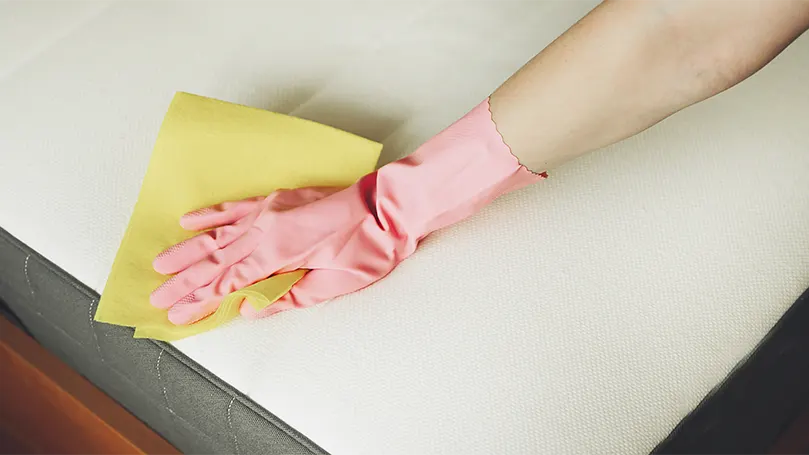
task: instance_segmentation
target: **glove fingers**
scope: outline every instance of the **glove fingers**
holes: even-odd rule
[[[157,255],[153,261],[153,269],[159,273],[166,275],[176,273],[183,270],[201,259],[218,250],[219,248],[214,237],[214,231],[209,231],[201,234],[172,246]]]
[[[208,284],[197,289],[172,305],[168,312],[168,320],[177,325],[190,324],[210,314],[217,309],[220,302],[229,294],[252,284],[265,278],[259,263],[255,258],[248,256],[225,271]]]
[[[210,231],[204,232],[190,239],[186,240],[163,251],[153,261],[154,270],[162,274],[172,274],[177,273],[189,267],[218,250],[227,247],[247,231],[253,223],[255,217],[243,217],[233,224],[222,226]]]
[[[246,232],[253,224],[262,211],[258,210],[266,199],[274,210],[283,211],[313,202],[339,190],[338,188],[308,188],[278,191],[269,198],[260,197],[224,203],[189,213],[182,217],[180,223],[185,229],[196,230],[215,228],[173,246],[160,253],[153,262],[153,269],[162,274],[174,274],[186,269],[220,249],[228,246]]]
[[[187,230],[204,230],[233,223],[240,219],[258,206],[265,197],[255,197],[238,201],[230,201],[190,212],[184,215],[180,219],[180,225]]]
[[[293,286],[289,292],[262,310],[256,311],[249,303],[243,302],[239,310],[242,316],[249,319],[263,318],[288,309],[313,306],[339,296],[354,292],[368,286],[374,281],[372,277],[352,271],[323,269],[310,270],[298,283]]]
[[[216,249],[206,257],[198,261],[171,278],[153,292],[150,297],[151,304],[159,308],[168,308],[184,297],[201,287],[211,283],[231,266],[244,259],[254,251],[261,238],[261,232],[256,228],[252,229],[223,249]],[[250,263],[256,268],[262,268],[261,264]],[[244,270],[242,268],[235,268],[234,273]]]
[[[169,310],[167,315],[170,322],[176,325],[187,325],[198,321],[208,316],[216,311],[220,302],[219,300],[200,300],[192,293],[175,303]]]

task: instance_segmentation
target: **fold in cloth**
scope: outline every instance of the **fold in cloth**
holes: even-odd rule
[[[214,314],[188,326],[176,326],[168,321],[166,310],[153,307],[149,302],[149,294],[168,278],[152,270],[152,260],[164,249],[196,234],[180,228],[179,219],[184,213],[226,201],[267,194],[277,189],[310,186],[347,186],[374,169],[382,148],[381,144],[314,122],[185,93],[177,92],[163,121],[135,207],[112,267],[95,316],[95,321],[134,327],[136,338],[151,338],[169,341],[181,339],[213,328],[237,317],[239,304],[245,299],[257,309],[262,309],[287,292],[304,274],[298,271],[273,277],[228,295]]]

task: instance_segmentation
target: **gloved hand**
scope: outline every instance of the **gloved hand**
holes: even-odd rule
[[[463,117],[421,146],[411,155],[382,167],[347,188],[307,188],[277,191],[268,196],[227,203],[187,214],[179,221],[184,228],[192,230],[212,229],[163,251],[153,262],[154,269],[161,274],[177,274],[152,293],[150,302],[156,307],[167,308],[170,321],[176,324],[189,324],[214,312],[225,295],[273,275],[298,269],[309,270],[290,292],[260,312],[243,303],[240,310],[243,316],[251,318],[267,316],[290,308],[310,306],[363,288],[386,276],[399,263],[414,252],[419,241],[431,232],[466,218],[502,194],[533,183],[547,176],[533,173],[520,164],[503,141],[492,120],[487,99]]]

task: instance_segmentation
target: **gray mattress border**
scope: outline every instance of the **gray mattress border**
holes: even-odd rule
[[[154,340],[132,338],[133,329],[94,322],[93,317],[99,297],[97,293],[0,227],[0,299],[38,341],[98,386],[184,453],[226,453],[327,454],[324,450],[280,419],[182,353],[170,344]],[[194,384],[188,384],[188,378],[196,378]],[[173,381],[175,375],[181,380]]]
[[[169,344],[153,340],[132,338],[133,329],[97,323],[92,320],[99,295],[4,230],[0,227],[0,300],[37,340],[102,389],[185,453],[205,453],[327,454],[324,450],[268,411]],[[809,378],[809,331],[804,330],[809,320],[809,293],[808,289],[779,320],[754,350],[690,412],[651,453],[731,453],[767,451],[803,406],[809,406],[809,392],[802,386]],[[759,398],[750,401],[750,393]]]

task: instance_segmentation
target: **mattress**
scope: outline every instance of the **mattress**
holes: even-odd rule
[[[196,428],[167,438],[182,447],[195,431],[208,437],[181,450],[245,452],[283,442],[277,452],[318,453],[644,453],[654,449],[753,350],[809,284],[809,48],[809,36],[802,36],[770,65],[744,83],[633,138],[565,165],[539,185],[502,198],[478,215],[428,238],[414,255],[377,286],[323,305],[255,322],[242,321],[171,345],[132,342],[125,329],[90,323],[75,333],[59,324],[93,312],[93,296],[102,290],[134,203],[162,117],[175,91],[186,91],[318,121],[384,143],[382,163],[403,156],[480,101],[526,61],[593,7],[594,1],[474,1],[360,1],[313,2],[0,2],[0,42],[13,44],[0,46],[0,225],[6,230],[14,265],[3,270],[5,286],[14,292],[25,322],[52,315],[37,335],[81,339],[74,351],[62,353],[81,369],[83,349],[118,349],[93,361],[113,364],[142,399],[122,398],[142,416],[159,411],[150,424],[162,432],[181,426]],[[40,298],[54,272],[81,293],[88,306]],[[111,380],[103,387],[114,396],[122,384]]]

